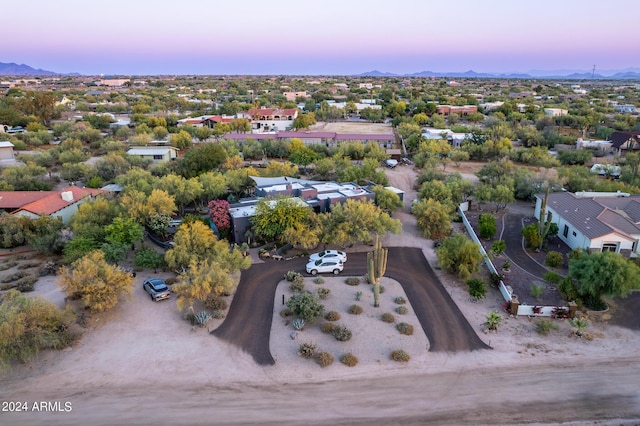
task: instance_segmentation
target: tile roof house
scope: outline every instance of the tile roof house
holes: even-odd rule
[[[29,217],[34,219],[45,216],[60,217],[65,224],[69,223],[72,216],[77,212],[79,205],[103,193],[100,189],[83,188],[75,186],[71,186],[59,191],[4,191],[0,192],[0,210],[6,211],[16,215]]]
[[[580,248],[590,251],[612,251],[621,254],[626,257],[637,257],[639,253],[638,242],[640,238],[640,195],[632,195],[625,193],[613,193],[579,192],[574,194],[569,192],[550,193],[547,202],[547,212],[551,214],[551,221],[559,226],[558,237],[573,249]],[[537,195],[535,216],[539,217],[544,195]]]
[[[252,131],[261,132],[286,131],[292,127],[294,121],[298,115],[298,108],[263,108],[253,108],[245,112],[240,112],[237,114],[238,118],[246,118],[251,121]]]
[[[632,151],[640,149],[640,132],[622,131],[615,131],[609,136],[609,140],[612,144],[612,148],[617,154],[622,155],[627,152],[631,150]]]

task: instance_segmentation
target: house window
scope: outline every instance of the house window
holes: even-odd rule
[[[618,244],[616,243],[605,243],[602,248],[602,252],[617,252]]]
[[[156,160],[162,160],[163,158],[163,156],[161,155],[153,155],[153,159]]]
[[[576,237],[577,235],[577,234],[574,230],[572,233],[573,237]]]
[[[563,234],[563,235],[565,238],[568,237],[568,232],[569,230],[568,225],[564,225]]]
[[[634,241],[632,245],[632,250],[630,251],[635,252],[636,252],[638,247],[638,241]]]

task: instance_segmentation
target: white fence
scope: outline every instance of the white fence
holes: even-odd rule
[[[459,205],[458,210],[464,225],[472,240],[478,245],[480,253],[482,254],[484,261],[491,273],[498,275],[497,271],[486,251],[474,231],[464,212],[468,210],[468,203],[466,202]],[[568,314],[569,308],[567,307],[546,306],[518,305],[517,315],[538,316],[552,316],[561,311],[566,311]],[[506,302],[512,302],[513,300],[511,288],[506,286],[502,280],[500,279],[498,287],[503,297]]]

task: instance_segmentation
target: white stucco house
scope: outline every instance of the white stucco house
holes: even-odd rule
[[[580,192],[576,193],[564,192],[550,193],[547,202],[547,213],[551,215],[551,221],[559,226],[558,237],[566,243],[572,249],[581,248],[592,252],[607,251],[617,252],[626,257],[637,257],[640,253],[638,246],[640,238],[640,195],[631,195],[627,193],[614,193]],[[535,217],[539,218],[544,194],[536,196]]]
[[[138,147],[131,147],[127,152],[128,155],[137,156],[153,161],[155,163],[165,162],[177,159],[178,148],[167,146],[140,146]]]

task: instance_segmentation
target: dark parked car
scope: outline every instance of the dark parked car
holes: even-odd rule
[[[152,300],[157,301],[165,300],[170,298],[170,290],[163,279],[159,278],[149,278],[144,281],[143,286],[144,290],[149,294]]]

